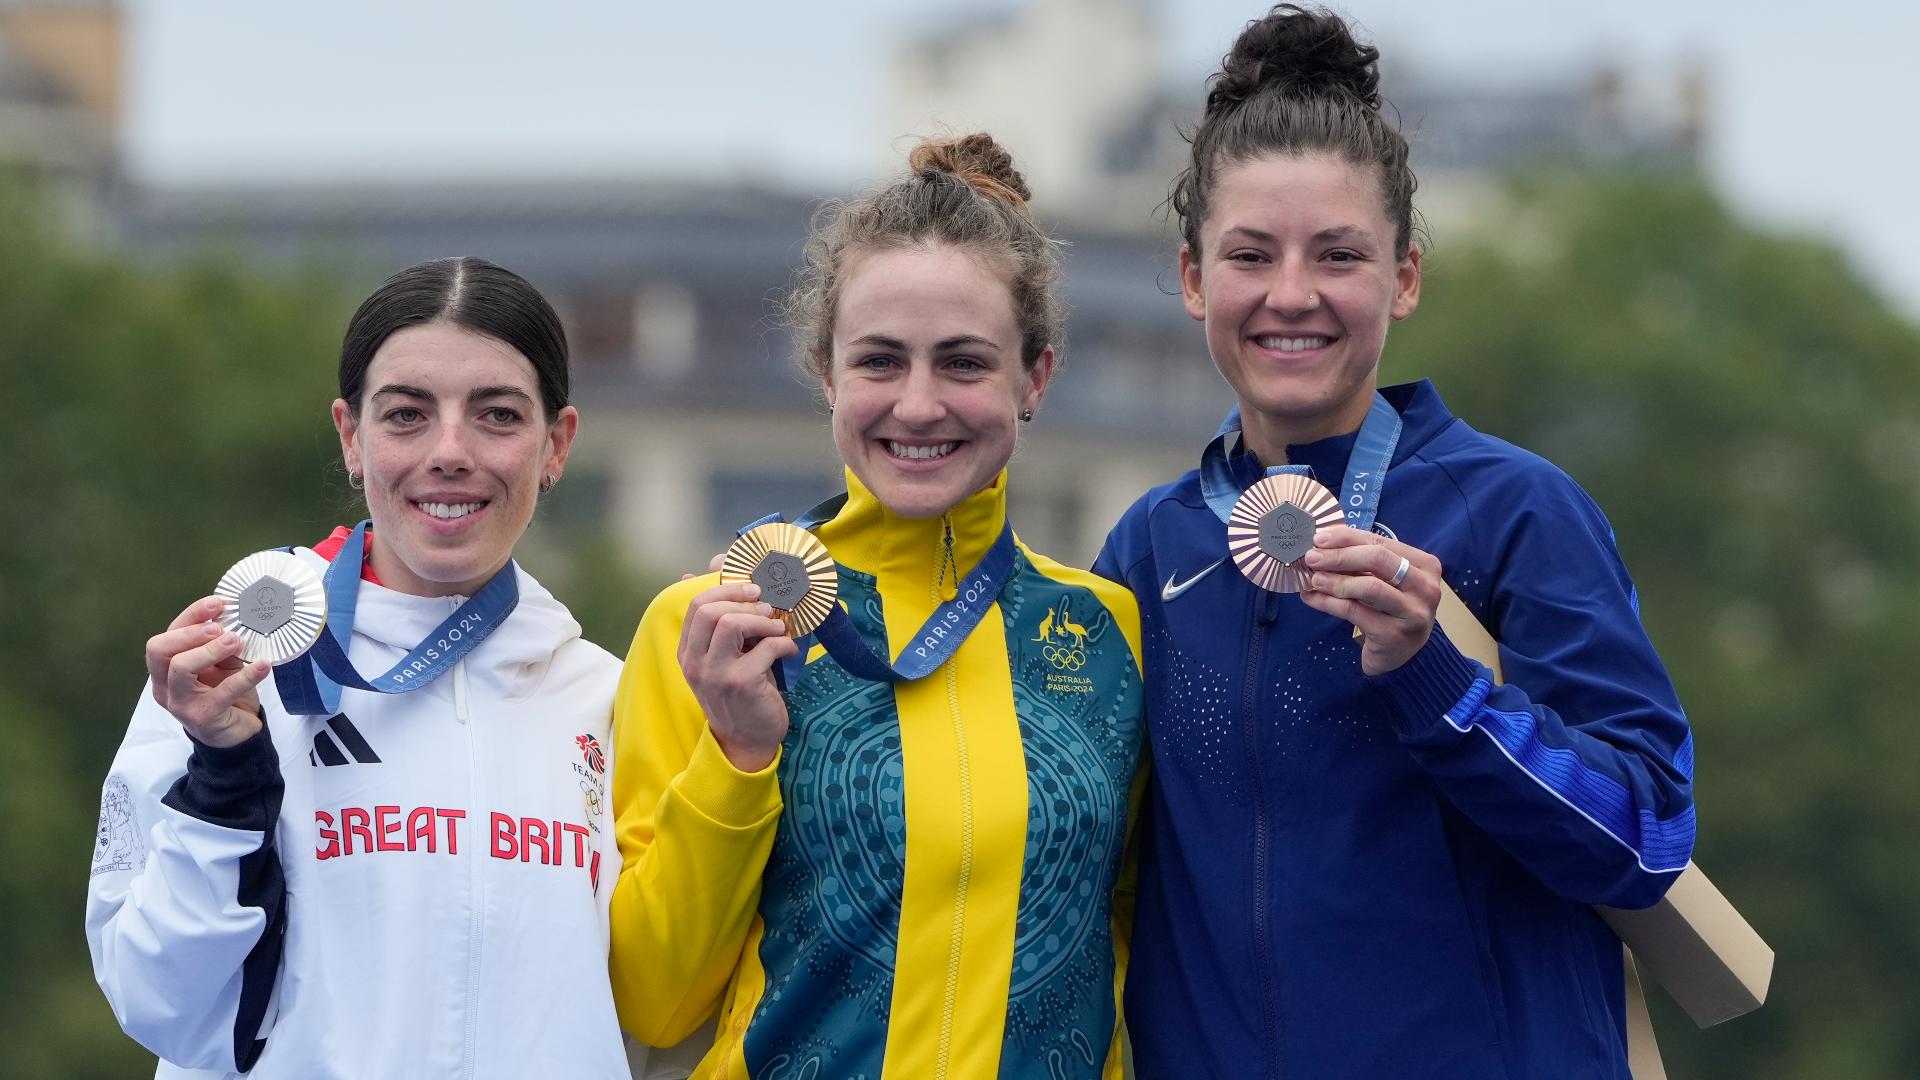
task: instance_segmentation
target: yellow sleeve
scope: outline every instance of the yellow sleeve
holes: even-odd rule
[[[614,703],[615,763],[613,795],[622,865],[610,903],[610,973],[620,1022],[638,1041],[669,1046],[688,1036],[712,1013],[734,973],[756,914],[762,879],[782,805],[776,777],[779,758],[758,773],[739,772],[720,749],[680,669],[675,652],[689,601],[717,579],[710,575],[669,586],[648,606],[628,655]]]

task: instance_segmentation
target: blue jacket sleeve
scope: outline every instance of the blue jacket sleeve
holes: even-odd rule
[[[1091,568],[1092,573],[1133,589],[1129,576],[1141,561],[1147,546],[1145,535],[1148,508],[1153,493],[1149,492],[1135,501],[1108,534]],[[1148,597],[1135,588],[1136,595],[1141,601],[1142,618],[1148,616]]]
[[[1695,834],[1691,732],[1666,672],[1640,622],[1635,594],[1605,519],[1573,482],[1560,475],[1559,482],[1530,491],[1514,521],[1492,580],[1488,627],[1500,643],[1505,685],[1496,685],[1488,668],[1462,655],[1439,629],[1408,663],[1371,681],[1390,698],[1397,735],[1457,807],[1557,894],[1582,903],[1641,908],[1657,903],[1690,859]]]
[[[1109,535],[1091,568],[1092,572],[1102,577],[1123,585],[1127,584],[1124,574],[1124,568],[1120,565],[1115,551],[1113,535]]]

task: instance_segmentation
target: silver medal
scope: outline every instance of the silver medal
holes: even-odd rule
[[[301,655],[313,646],[325,625],[327,609],[324,587],[320,577],[293,553],[271,550],[246,556],[225,573],[213,592],[228,602],[219,619],[225,629],[240,635],[244,643],[239,657],[246,662],[266,660],[277,666]]]

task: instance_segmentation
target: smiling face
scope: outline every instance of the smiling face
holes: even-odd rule
[[[1389,323],[1412,314],[1420,293],[1419,251],[1396,258],[1394,235],[1374,172],[1329,153],[1269,156],[1233,165],[1220,171],[1200,233],[1202,252],[1181,251],[1182,294],[1189,314],[1204,323],[1213,361],[1238,395],[1249,445],[1272,462],[1288,443],[1300,444],[1357,429],[1367,414]]]
[[[546,421],[533,366],[521,353],[500,341],[444,321],[402,328],[386,338],[368,365],[361,415],[354,416],[345,400],[334,401],[333,414],[348,471],[362,475],[374,536],[369,558],[379,579],[390,588],[418,595],[471,595],[506,563],[531,517],[542,478],[562,473],[579,418],[570,405],[551,422]]]
[[[940,515],[991,483],[1013,454],[1021,411],[1039,409],[1054,358],[1048,347],[1030,372],[1021,364],[1021,333],[1006,276],[974,253],[949,246],[914,246],[870,250],[850,256],[842,270],[825,391],[834,408],[832,426],[836,447],[853,474],[892,512],[915,519]]]

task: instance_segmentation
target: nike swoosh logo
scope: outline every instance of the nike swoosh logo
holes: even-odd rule
[[[1177,573],[1170,575],[1162,590],[1162,602],[1170,602],[1182,595],[1225,561],[1224,557],[1204,568],[1185,581],[1176,583]]]

